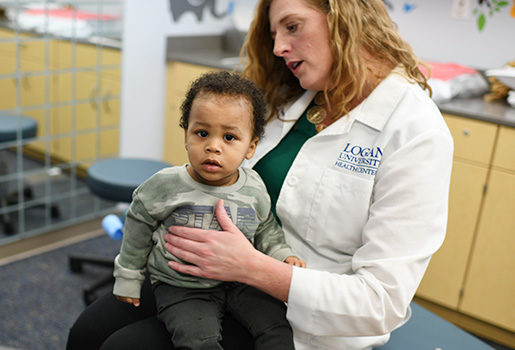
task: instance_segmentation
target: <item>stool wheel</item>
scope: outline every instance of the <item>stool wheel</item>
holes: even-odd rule
[[[4,230],[5,234],[10,235],[12,235],[14,232],[15,231],[14,226],[11,222],[4,222],[3,227],[4,225]]]
[[[30,200],[31,198],[32,200],[34,196],[32,188],[28,187],[25,187],[23,191],[24,198]]]
[[[69,265],[71,272],[75,273],[79,273],[82,272],[83,268],[82,267],[82,261],[73,257],[70,257],[69,260]]]
[[[50,209],[51,215],[51,217],[55,219],[59,218],[60,216],[60,212],[59,208],[55,205],[51,205],[51,211]]]

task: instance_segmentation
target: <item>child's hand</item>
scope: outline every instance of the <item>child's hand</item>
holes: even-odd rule
[[[305,261],[302,260],[295,256],[290,256],[285,259],[285,262],[290,265],[299,267],[304,268],[306,267],[306,265]]]
[[[133,305],[136,307],[139,307],[140,305],[140,299],[138,298],[123,297],[121,296],[115,295],[116,299],[123,302]]]

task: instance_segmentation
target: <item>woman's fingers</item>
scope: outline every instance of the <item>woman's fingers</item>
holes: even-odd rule
[[[201,277],[205,277],[205,276],[201,269],[194,265],[186,265],[173,261],[169,261],[168,264],[169,267],[178,272],[195,276]]]
[[[169,247],[166,247],[167,250],[176,257],[191,264],[197,265],[201,265],[206,259],[213,255],[210,251],[203,247],[196,249],[189,250],[182,245],[176,245],[172,243]],[[190,248],[191,246],[191,242],[187,242],[185,245],[190,244]]]
[[[205,240],[207,230],[200,229],[183,226],[170,226],[168,229],[169,232],[175,234],[173,235],[186,238],[189,240],[197,241],[201,242]],[[165,240],[167,239],[167,235],[165,235]]]
[[[165,247],[168,251],[174,255],[180,257],[182,260],[182,257],[178,256],[176,253],[181,250],[184,250],[188,252],[197,252],[201,249],[202,245],[199,241],[191,240],[182,236],[176,235],[174,231],[174,234],[165,234],[165,241],[168,243],[165,243]]]
[[[196,276],[227,281],[240,280],[246,273],[244,268],[245,262],[249,257],[256,253],[255,249],[250,242],[231,220],[225,209],[223,200],[219,200],[216,205],[215,214],[223,231],[205,230],[180,226],[173,226],[169,228],[169,233],[165,234],[165,249],[173,255],[188,264],[184,264],[179,261],[172,261],[168,263],[171,268],[179,272]]]
[[[218,221],[223,231],[232,232],[234,232],[235,229],[238,230],[236,226],[232,221],[228,215],[224,207],[224,201],[221,199],[219,199],[216,205],[215,213]]]

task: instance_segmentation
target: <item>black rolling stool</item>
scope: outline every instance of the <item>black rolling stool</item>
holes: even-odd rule
[[[171,166],[170,164],[160,161],[132,158],[112,158],[96,162],[89,167],[87,172],[86,183],[92,193],[102,198],[118,202],[130,203],[132,199],[132,193],[138,186],[152,175],[162,169]],[[86,255],[79,255],[75,254],[69,257],[69,264],[72,272],[81,272],[84,263],[107,267],[111,269],[111,273],[97,282],[83,289],[83,294],[84,302],[88,305],[96,299],[96,291],[100,288],[112,282],[113,280],[112,271],[114,263],[112,258],[105,258]]]
[[[37,130],[37,122],[33,119],[25,116],[5,115],[0,115],[0,176],[9,174],[9,168],[7,160],[7,148],[2,148],[2,144],[4,143],[17,141],[19,134],[22,140],[36,137]],[[3,223],[5,234],[14,234],[14,225],[11,219],[9,212],[5,211],[7,206],[17,204],[18,202],[18,191],[9,192],[7,183],[2,183],[0,186],[0,208],[4,211],[0,219]],[[28,199],[32,198],[32,189],[28,186],[24,186],[23,192],[24,198]]]

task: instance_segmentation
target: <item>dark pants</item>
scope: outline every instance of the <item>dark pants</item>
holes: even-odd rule
[[[254,288],[237,283],[224,283],[216,287],[207,289],[192,289],[175,287],[164,283],[156,283],[153,287],[158,313],[158,317],[165,325],[176,349],[209,349],[218,350],[223,349],[220,343],[222,339],[222,319],[225,312],[229,313],[245,327],[251,333],[254,343],[254,349],[278,349],[294,349],[292,331],[285,315],[286,309],[283,303]]]
[[[141,305],[137,307],[118,301],[110,291],[87,307],[79,316],[71,328],[68,337],[66,350],[93,350],[97,349],[106,350],[173,350],[170,335],[163,324],[157,317],[157,312],[153,293],[148,278],[142,284]],[[223,320],[222,345],[225,350],[253,350],[253,345],[252,337],[244,327],[230,315],[226,313]]]

